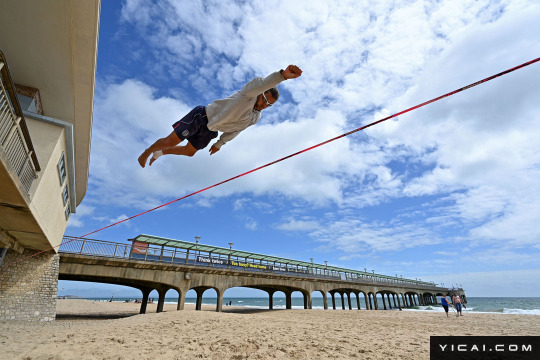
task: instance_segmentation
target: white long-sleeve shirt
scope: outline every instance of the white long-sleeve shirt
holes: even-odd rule
[[[212,145],[219,149],[223,145],[234,138],[243,130],[249,126],[256,124],[259,120],[261,115],[260,110],[255,110],[254,107],[258,96],[286,79],[277,71],[264,78],[259,77],[252,80],[248,83],[240,90],[227,98],[214,101],[206,107],[206,111],[208,119],[208,130],[223,132],[218,141]]]

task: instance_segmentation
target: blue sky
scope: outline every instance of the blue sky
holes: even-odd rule
[[[79,236],[203,188],[540,56],[540,5],[535,1],[409,1],[375,2],[281,1],[269,2],[255,1],[127,1],[102,1],[88,194],[68,223],[67,235]],[[533,65],[187,199],[92,235],[96,239],[121,242],[142,233],[189,241],[200,235],[202,243],[225,247],[232,241],[237,249],[308,261],[312,257],[318,262],[354,269],[373,269],[378,273],[462,285],[470,296],[540,296],[540,228],[538,224],[540,209],[540,86],[540,64]],[[256,76],[264,76],[294,63],[304,70],[302,77],[281,83],[279,104],[262,112],[261,122],[243,132],[211,157],[205,149],[193,157],[165,156],[142,170],[136,161],[141,152],[158,138],[170,134],[172,124],[194,107],[230,95]],[[97,284],[60,281],[60,293],[98,294],[139,294],[136,290]],[[226,296],[265,294],[240,289],[227,291]]]

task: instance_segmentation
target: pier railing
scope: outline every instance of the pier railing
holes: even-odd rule
[[[437,288],[436,284],[431,285],[408,279],[380,279],[370,275],[360,276],[356,274],[340,271],[340,272],[308,267],[301,267],[285,263],[267,262],[246,258],[238,258],[234,256],[226,256],[194,250],[172,249],[166,249],[160,246],[138,246],[134,244],[125,244],[93,239],[65,237],[59,249],[59,253],[88,255],[102,257],[131,260],[154,262],[165,264],[186,265],[207,268],[218,268],[251,273],[255,272],[268,274],[321,279],[339,281],[357,282],[364,284],[401,286],[409,288]]]
[[[28,192],[33,182],[37,177],[37,173],[40,169],[38,161],[33,149],[33,147],[17,97],[14,88],[4,55],[0,50],[0,150],[5,153],[14,170],[17,174],[24,188]]]

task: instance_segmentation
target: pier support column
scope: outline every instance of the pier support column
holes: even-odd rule
[[[378,300],[376,296],[376,294],[373,295],[374,300],[375,310],[379,310],[378,304]]]
[[[146,312],[148,302],[148,298],[150,293],[153,289],[147,288],[143,288],[145,289],[141,289],[143,295],[141,303],[140,314],[145,314]]]
[[[396,300],[396,294],[392,294],[394,305],[394,307],[397,307]]]
[[[361,310],[361,306],[360,301],[359,293],[355,293],[357,302],[357,306],[358,310]]]
[[[387,310],[386,303],[384,297],[385,294],[383,292],[381,295],[383,303],[384,310]]]
[[[345,293],[341,292],[339,293],[341,297],[342,309],[343,310],[345,310],[345,305],[344,294]]]
[[[400,301],[399,294],[397,294],[397,301],[398,307],[401,312],[402,309],[401,303]]]
[[[164,288],[158,290],[158,301],[156,313],[158,313],[163,312],[163,308],[165,300],[165,296],[168,290],[169,289]]]
[[[438,301],[436,295],[433,295],[433,301],[435,305],[438,305]]]
[[[310,309],[312,308],[311,299],[311,294],[309,293],[305,293],[307,294],[303,294],[304,300],[304,309]]]
[[[292,301],[291,297],[292,293],[291,291],[287,291],[285,292],[286,298],[286,309],[292,309]]]
[[[370,308],[368,298],[366,293],[364,292],[363,292],[365,303],[366,310],[370,310]]]
[[[195,289],[197,296],[196,302],[196,306],[195,310],[200,311],[202,308],[202,300],[203,294],[206,289],[202,288],[197,288]]]
[[[373,310],[374,309],[372,301],[372,293],[368,293],[369,307],[370,310]]]
[[[349,292],[345,293],[347,294],[348,304],[349,310],[352,310],[352,308],[351,293]]]
[[[325,310],[329,310],[328,309],[327,293],[323,292],[323,306]]]
[[[276,292],[273,290],[269,290],[267,291],[269,295],[269,309],[272,310],[273,310],[273,294]]]
[[[387,293],[387,297],[389,308],[390,309],[392,309],[391,298],[390,300],[390,295],[391,294]]]
[[[333,310],[336,310],[335,297],[335,292],[331,291],[333,292],[330,292],[332,298],[332,302]]]
[[[216,312],[222,312],[223,303],[224,291],[223,291],[220,289],[216,289],[217,295]]]
[[[186,293],[185,291],[177,290],[179,295],[177,307],[177,310],[184,310],[185,301]]]

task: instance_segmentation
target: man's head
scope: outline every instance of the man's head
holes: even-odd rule
[[[258,95],[254,108],[254,109],[258,110],[262,110],[270,106],[271,106],[278,100],[279,96],[279,91],[275,87],[268,90],[262,94]]]

